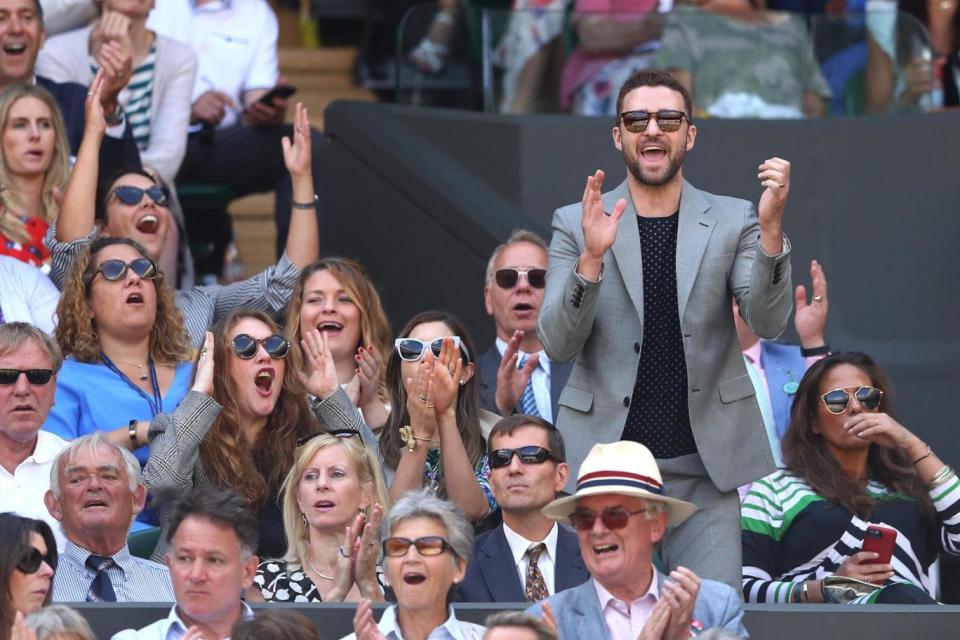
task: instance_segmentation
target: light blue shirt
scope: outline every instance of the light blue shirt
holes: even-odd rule
[[[54,405],[42,429],[70,440],[98,431],[107,431],[126,426],[132,419],[150,421],[155,415],[149,401],[134,389],[122,378],[102,363],[82,363],[67,357],[57,377],[57,386]],[[190,388],[193,369],[192,361],[176,364],[174,378],[162,399],[162,412],[172,413]],[[134,452],[142,466],[146,463],[149,453],[148,447],[144,446]]]
[[[540,417],[553,424],[551,389],[551,362],[545,351],[538,351],[539,356],[537,368],[532,372],[531,377],[538,412]],[[506,349],[507,343],[498,337],[495,342],[501,358]],[[518,356],[518,365],[527,355],[534,355],[519,351]]]
[[[122,549],[112,555],[115,565],[106,570],[118,602],[173,602],[175,598],[168,568],[161,564],[133,556],[129,552],[125,544]],[[52,586],[53,590],[52,599],[56,602],[82,602],[86,601],[90,586],[97,573],[85,565],[90,552],[68,540],[60,557]]]
[[[448,607],[449,615],[444,624],[433,629],[426,640],[481,640],[485,631],[485,627],[467,622],[457,621],[452,607]],[[388,640],[404,640],[401,631],[397,618],[396,604],[386,609],[378,624],[378,628]],[[355,634],[346,635],[342,640],[355,640]]]
[[[111,640],[180,640],[187,634],[188,628],[179,615],[175,604],[167,617],[139,630],[127,629],[113,635]],[[254,618],[254,613],[246,603],[241,603],[243,608],[243,617],[248,620]]]

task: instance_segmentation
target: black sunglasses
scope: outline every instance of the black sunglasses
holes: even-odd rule
[[[587,531],[593,528],[596,518],[599,516],[605,527],[610,530],[616,530],[626,528],[630,516],[646,512],[646,507],[640,510],[629,512],[622,509],[608,509],[598,513],[594,511],[579,509],[573,512],[569,517],[571,525],[576,529],[582,531]]]
[[[321,431],[298,438],[296,443],[296,447],[300,447],[317,437],[323,435],[329,435],[341,438],[349,438],[355,436],[360,436],[359,432],[351,429],[334,429],[327,431]]]
[[[148,258],[138,258],[127,263],[119,259],[114,259],[106,260],[99,265],[93,275],[89,278],[88,285],[99,272],[107,281],[115,281],[120,280],[126,277],[128,269],[133,271],[140,279],[149,280],[155,279],[159,273],[156,264]]]
[[[56,563],[53,559],[52,555],[49,551],[46,555],[42,554],[39,550],[31,546],[22,559],[16,565],[17,570],[24,574],[34,574],[39,570],[41,563],[46,562],[52,569],[56,569]]]
[[[273,334],[265,338],[257,339],[247,334],[239,334],[233,338],[233,349],[237,356],[243,359],[253,359],[257,354],[260,344],[263,345],[268,355],[273,359],[283,359],[289,353],[290,343],[282,336]]]
[[[488,455],[488,464],[491,469],[495,469],[509,466],[515,454],[524,465],[541,464],[548,460],[552,460],[556,461],[556,459],[548,449],[538,446],[530,445],[512,449],[500,449],[492,451]]]
[[[144,189],[132,186],[118,186],[113,189],[112,193],[123,203],[130,206],[134,206],[140,204],[145,194],[154,202],[157,206],[167,206],[170,199],[169,191],[164,187],[157,185]]]
[[[420,360],[428,346],[435,357],[439,358],[441,354],[443,342],[445,338],[441,337],[429,342],[422,340],[411,338],[399,338],[395,340],[395,347],[398,354],[402,360],[411,361],[416,361]],[[450,336],[453,340],[455,345],[459,348],[465,362],[470,363],[470,358],[469,353],[466,347],[462,342],[459,336]]]
[[[30,369],[26,370],[18,369],[0,369],[0,385],[6,386],[15,384],[21,374],[25,374],[29,383],[33,385],[44,385],[48,383],[55,372],[50,369]]]
[[[545,287],[545,283],[546,269],[538,268],[522,270],[511,268],[505,268],[495,271],[495,280],[498,286],[505,289],[510,289],[517,285],[520,276],[526,277],[528,283],[532,288],[541,289]]]
[[[456,553],[447,541],[442,536],[425,536],[413,540],[402,537],[392,537],[385,539],[382,543],[382,547],[384,555],[390,557],[400,557],[405,556],[410,546],[415,546],[419,554],[423,556],[437,556],[448,550],[456,556]]]
[[[845,389],[840,388],[829,391],[821,396],[821,398],[827,410],[832,414],[841,414],[846,410],[850,402],[851,394]],[[882,402],[883,391],[870,386],[861,386],[852,394],[860,405],[866,410],[871,411],[877,410]]]
[[[684,118],[689,118],[684,112],[675,110],[660,110],[656,112],[641,111],[634,111],[624,112],[619,115],[627,131],[634,133],[643,133],[647,128],[651,118],[655,118],[660,129],[664,132],[674,132],[679,129]]]

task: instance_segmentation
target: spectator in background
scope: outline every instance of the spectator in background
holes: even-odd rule
[[[547,244],[536,233],[516,229],[506,241],[495,249],[487,265],[484,298],[487,313],[493,317],[497,335],[495,344],[478,357],[481,408],[507,416],[516,412],[539,416],[552,423],[556,418],[558,401],[573,364],[552,362],[544,351],[537,333],[537,323],[543,299],[548,253]]]
[[[243,591],[251,586],[258,560],[256,554],[258,524],[245,499],[235,491],[220,489],[197,489],[184,493],[173,505],[164,541],[169,550],[165,557],[172,578],[176,601],[168,616],[138,631],[129,628],[114,635],[112,640],[152,640],[183,637],[219,639],[230,637],[231,630],[239,620],[254,617],[253,611],[242,600]]]
[[[127,539],[132,521],[144,508],[147,491],[142,481],[139,463],[129,450],[112,443],[100,432],[75,440],[58,454],[53,464],[45,503],[49,511],[60,523],[67,540],[60,556],[60,565],[53,584],[53,599],[58,602],[145,602],[174,601],[168,568],[160,564],[132,556],[127,546]]]
[[[423,38],[408,52],[407,57],[412,64],[424,74],[439,74],[445,66],[448,59],[456,30],[457,20],[459,13],[459,0],[437,0],[437,9]]]
[[[566,62],[562,75],[560,100],[562,109],[571,109],[575,114],[595,116],[614,116],[618,101],[616,91],[635,72],[650,67],[659,42],[663,26],[662,12],[670,11],[672,0],[576,0],[572,21],[578,38],[578,45]]]
[[[85,117],[84,113],[87,89],[80,84],[55,82],[36,73],[35,65],[38,53],[45,39],[42,10],[38,0],[0,0],[0,12],[8,16],[0,26],[0,40],[14,46],[9,52],[5,47],[0,53],[0,91],[16,84],[38,85],[49,91],[54,97],[64,119],[66,135],[71,153],[77,154],[83,137]],[[105,68],[111,76],[111,83],[98,97],[110,125],[99,161],[105,171],[109,173],[124,165],[140,166],[138,150],[117,99],[118,92],[127,83],[131,67],[129,58],[113,47],[109,47],[110,55],[104,59]]]
[[[0,637],[8,637],[16,619],[23,628],[23,617],[50,603],[50,585],[57,567],[58,556],[55,541],[50,528],[44,521],[3,513],[0,517]]]
[[[121,172],[101,198],[103,218],[99,225],[95,223],[98,169],[95,160],[104,127],[102,115],[96,107],[99,84],[95,81],[89,103],[87,134],[68,187],[57,226],[48,233],[46,240],[52,254],[51,278],[62,286],[64,276],[81,251],[98,234],[133,238],[146,244],[151,259],[156,259],[165,241],[170,222],[170,212],[163,204],[168,195],[151,180],[138,173]],[[277,264],[246,280],[227,286],[195,287],[177,290],[175,301],[181,311],[193,346],[200,347],[206,330],[237,307],[279,313],[285,306],[301,269],[318,258],[319,240],[316,219],[312,212],[298,211],[293,217],[293,233],[289,235],[286,251]],[[295,135],[292,141],[281,142],[287,167],[294,179],[297,198],[313,197],[313,183],[311,165],[312,149],[307,112],[298,104]]]
[[[11,257],[0,255],[0,280],[3,284],[0,288],[0,323],[23,322],[34,325],[49,334],[53,334],[56,323],[56,308],[61,294],[50,280],[38,269]]]
[[[112,46],[122,49],[132,61],[132,71],[127,84],[119,90],[117,99],[123,107],[144,164],[156,170],[165,181],[173,181],[185,153],[192,92],[196,74],[196,57],[190,47],[148,30],[145,24],[155,0],[139,0],[132,2],[105,0],[101,5],[100,19],[80,29],[48,39],[40,52],[37,62],[38,73],[57,82],[74,82],[89,86]]]
[[[484,640],[558,640],[559,636],[556,630],[546,623],[535,617],[519,611],[503,611],[488,616],[485,621],[486,631],[483,637]]]
[[[799,380],[810,365],[829,353],[830,348],[825,339],[825,328],[829,306],[826,275],[819,263],[813,259],[810,266],[813,297],[808,303],[805,286],[797,285],[795,292],[795,305],[794,326],[800,341],[800,346],[760,339],[740,316],[738,304],[733,303],[733,312],[738,338],[751,379],[754,385],[775,463],[782,469],[783,463],[780,442],[788,427],[792,402],[799,386]]]
[[[64,288],[58,309],[59,322],[55,336],[67,360],[57,380],[56,404],[43,428],[69,440],[98,431],[106,431],[113,443],[134,449],[142,465],[147,459],[146,441],[149,423],[157,414],[175,409],[188,390],[193,370],[189,340],[179,311],[173,303],[173,294],[144,248],[132,240],[120,237],[108,237],[95,240],[77,259]]]
[[[35,267],[48,268],[50,252],[42,242],[50,223],[56,219],[58,207],[54,199],[54,190],[64,190],[70,171],[68,149],[63,121],[56,103],[48,91],[36,85],[14,85],[0,93],[0,129],[2,133],[0,171],[0,236],[0,255],[9,255]]]
[[[353,404],[361,410],[364,421],[376,431],[382,427],[390,411],[384,379],[385,371],[384,363],[390,356],[392,349],[392,332],[376,287],[361,264],[346,258],[331,257],[322,259],[304,268],[293,290],[287,310],[286,335],[291,343],[290,363],[300,371],[304,356],[300,343],[305,333],[315,328],[325,336],[336,367],[337,380],[345,389]]]
[[[62,355],[56,343],[44,332],[24,322],[0,323],[0,511],[16,513],[20,515],[45,521],[57,536],[57,547],[63,547],[64,539],[57,521],[44,506],[43,494],[49,485],[50,470],[55,456],[68,444],[59,437],[41,430],[53,404],[56,386],[56,376],[61,367]]]
[[[231,640],[320,640],[321,636],[315,625],[304,614],[291,610],[272,611],[263,609],[252,618],[238,620],[230,634]]]
[[[692,94],[695,114],[723,117],[797,118],[823,116],[831,93],[819,68],[803,17],[757,10],[754,0],[707,0],[688,6],[678,6],[667,16],[661,43],[653,64],[671,72]]]
[[[83,27],[97,16],[97,4],[91,0],[41,0],[39,3],[44,20],[44,24],[47,35],[51,36]]]
[[[293,126],[284,123],[287,99],[279,96],[262,101],[272,89],[284,83],[279,74],[277,58],[278,23],[272,9],[264,0],[234,0],[228,3],[215,0],[163,0],[152,13],[147,26],[159,34],[185,42],[197,55],[197,77],[192,94],[191,127],[186,156],[177,176],[177,182],[213,182],[227,185],[236,196],[276,189],[277,255],[281,254],[291,230],[291,206],[317,213],[314,194],[291,194],[291,183],[284,168],[284,159],[278,148],[282,137],[293,135]],[[320,180],[319,156],[312,160],[314,179]],[[305,131],[319,149],[320,135],[307,127]]]
[[[940,552],[960,554],[960,484],[954,471],[936,456],[931,447],[895,420],[886,373],[864,353],[836,353],[813,364],[801,381],[791,413],[791,423],[782,444],[786,468],[755,482],[742,507],[743,549],[743,596],[747,602],[878,603],[933,604],[936,590],[934,564]],[[861,550],[867,527],[873,522],[896,531],[892,562],[879,564],[876,552]]]
[[[36,634],[36,640],[97,640],[85,618],[79,613],[64,605],[55,604],[44,607],[26,617],[26,626]]]

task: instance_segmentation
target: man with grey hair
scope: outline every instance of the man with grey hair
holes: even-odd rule
[[[577,534],[581,553],[591,577],[587,582],[556,594],[530,607],[526,612],[544,617],[544,621],[556,627],[560,637],[599,640],[632,640],[636,639],[685,640],[701,629],[722,627],[744,637],[749,637],[742,623],[743,612],[739,593],[728,585],[699,577],[686,567],[679,566],[668,575],[661,574],[653,564],[654,547],[663,537],[668,527],[679,525],[698,509],[694,504],[665,496],[660,472],[652,453],[642,444],[630,441],[594,445],[580,467],[575,494],[555,500],[543,508],[544,515],[573,526]]]
[[[479,357],[481,406],[506,417],[515,413],[538,416],[555,423],[559,397],[573,367],[572,363],[552,362],[542,348],[537,332],[539,311],[543,301],[548,253],[548,247],[541,237],[529,230],[514,230],[506,242],[495,249],[487,265],[484,295],[486,312],[494,318],[497,338],[494,345]]]
[[[140,630],[127,629],[114,635],[112,640],[179,640],[184,637],[217,640],[230,637],[232,628],[242,618],[254,618],[253,612],[242,600],[243,590],[251,588],[259,559],[256,554],[259,525],[245,498],[233,489],[198,488],[185,493],[174,502],[168,516],[165,540],[168,549],[165,558],[171,574],[176,601],[168,616]]]
[[[50,472],[50,488],[45,497],[48,510],[60,523],[67,539],[52,586],[53,600],[59,602],[142,602],[173,601],[174,595],[168,569],[160,564],[131,555],[127,546],[127,536],[133,520],[143,509],[147,492],[142,480],[139,464],[131,452],[111,442],[99,431],[72,441],[56,458]]]
[[[9,512],[47,522],[56,536],[58,548],[62,549],[65,541],[58,522],[50,514],[44,505],[44,496],[54,458],[67,444],[62,438],[41,429],[54,403],[57,373],[62,363],[61,351],[54,341],[40,329],[23,322],[12,322],[4,324],[0,323],[0,512]]]

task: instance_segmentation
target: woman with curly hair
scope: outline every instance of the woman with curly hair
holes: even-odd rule
[[[56,102],[46,89],[32,85],[14,85],[0,94],[0,119],[2,134],[0,138],[0,185],[3,192],[0,198],[0,254],[11,256],[36,267],[43,267],[50,260],[50,253],[42,241],[50,223],[57,219],[58,207],[53,197],[53,189],[64,189],[70,172],[70,153],[62,117]]]
[[[150,427],[150,455],[144,470],[145,485],[160,496],[200,486],[229,487],[240,491],[258,514],[260,529],[258,556],[279,558],[286,549],[280,503],[280,488],[293,462],[298,440],[322,430],[326,411],[333,410],[348,418],[356,413],[337,381],[330,355],[316,359],[310,350],[305,361],[309,374],[298,372],[285,361],[291,347],[271,318],[260,311],[234,311],[216,325],[212,333],[208,332],[199,357],[193,386],[175,412],[158,416]],[[305,340],[319,340],[319,334],[314,330]],[[160,506],[160,519],[164,521],[164,507]],[[315,398],[308,404],[307,393]]]
[[[933,603],[936,595],[933,564],[940,551],[960,554],[960,479],[924,442],[894,419],[888,379],[880,367],[864,353],[837,353],[815,363],[803,377],[792,406],[791,421],[782,443],[786,468],[755,482],[742,506],[743,554],[743,594],[746,602]],[[871,524],[895,531],[895,544],[891,561],[879,560],[877,552],[861,550]]]
[[[189,341],[180,313],[173,301],[173,293],[165,283],[162,274],[141,245],[127,238],[105,237],[96,240],[80,255],[66,281],[57,310],[60,321],[54,335],[66,358],[57,379],[56,402],[43,428],[68,440],[96,431],[107,431],[112,442],[132,448],[142,463],[146,462],[147,450],[139,447],[146,443],[149,423],[158,413],[175,409],[189,388],[193,366]]]
[[[325,333],[336,367],[338,380],[355,406],[361,410],[365,422],[377,431],[385,422],[389,413],[383,366],[391,351],[392,332],[377,290],[361,264],[346,258],[331,257],[319,260],[304,268],[293,291],[287,313],[286,334],[291,343],[290,360],[295,370],[300,370],[303,354],[300,345],[302,328],[315,329]]]

